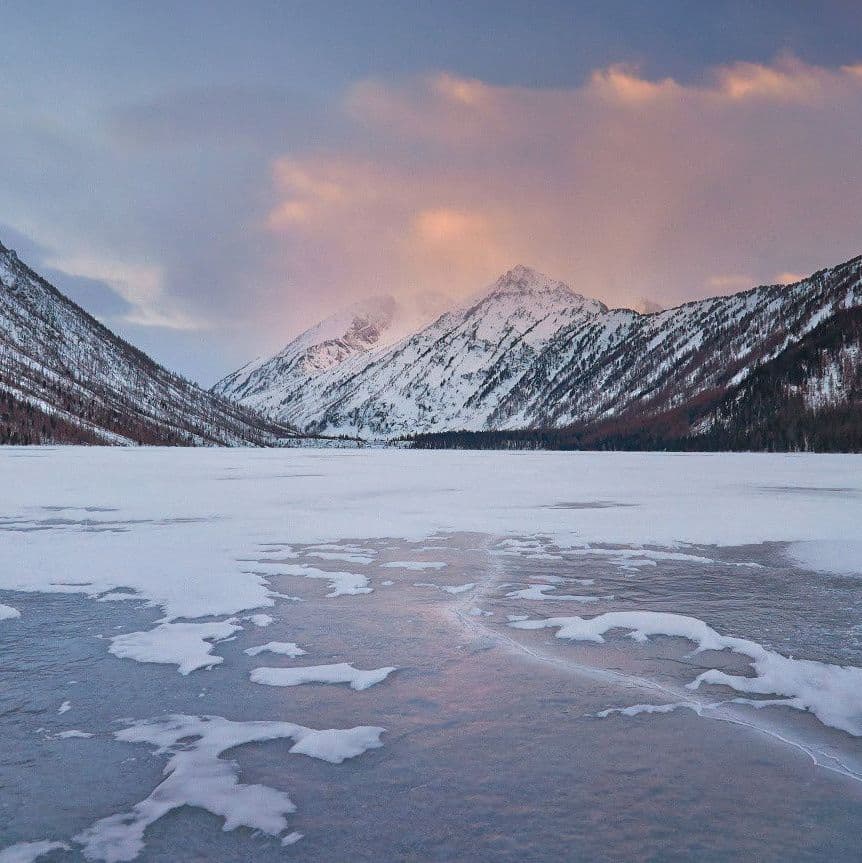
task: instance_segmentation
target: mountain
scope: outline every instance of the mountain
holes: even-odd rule
[[[457,428],[472,422],[505,398],[516,378],[530,367],[549,338],[563,327],[585,321],[606,309],[605,305],[572,292],[567,286],[521,265],[500,277],[487,291],[465,306],[448,312],[429,325],[392,345],[370,346],[319,372],[282,378],[277,371],[282,358],[297,342],[256,368],[263,387],[250,396],[228,378],[218,386],[218,391],[239,399],[306,428],[341,433],[355,431],[373,436],[387,436],[440,426]],[[306,333],[297,340],[304,343]]]
[[[582,428],[608,422],[637,423],[697,404],[714,403],[840,312],[862,307],[862,258],[857,258],[790,285],[768,285],[730,296],[707,299],[648,314],[626,309],[610,310],[598,301],[585,298],[563,284],[522,266],[510,270],[476,301],[449,312],[426,327],[388,347],[368,347],[326,368],[291,380],[286,388],[274,370],[255,397],[275,416],[309,430],[387,437],[454,430]],[[814,395],[828,392],[829,376],[813,377],[806,385]],[[226,385],[222,391],[246,400],[244,394]]]
[[[275,445],[297,436],[286,424],[270,420],[202,389],[172,373],[110,331],[20,261],[15,252],[0,244],[0,443],[134,443],[192,445]]]
[[[770,451],[862,452],[862,307],[839,310],[743,378],[740,383],[706,392],[667,410],[651,413],[631,410],[614,417],[564,427],[471,432],[463,431],[433,432],[412,436],[414,448],[467,448],[480,449],[525,448],[613,450]]]
[[[212,391],[245,403],[258,410],[276,415],[283,414],[309,380],[343,363],[352,357],[366,353],[377,347],[389,344],[394,340],[393,331],[399,309],[394,297],[384,296],[372,298],[333,315],[304,332],[273,357],[254,360],[217,383]]]

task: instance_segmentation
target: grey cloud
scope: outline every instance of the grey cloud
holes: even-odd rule
[[[117,142],[128,148],[173,147],[200,145],[251,149],[255,151],[314,144],[334,134],[339,119],[319,101],[287,88],[255,86],[211,86],[162,93],[150,100],[117,106],[107,113],[108,130]]]

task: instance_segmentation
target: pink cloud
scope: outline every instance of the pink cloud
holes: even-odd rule
[[[684,84],[671,79],[652,81],[624,65],[598,70],[579,88],[542,90],[497,86],[445,73],[398,85],[373,80],[355,85],[345,98],[345,112],[356,126],[351,145],[336,151],[309,151],[280,159],[274,167],[275,200],[266,225],[281,249],[274,264],[326,306],[383,289],[406,296],[437,290],[464,297],[518,261],[568,280],[579,291],[622,305],[645,295],[665,305],[712,293],[724,293],[775,280],[775,273],[805,273],[862,252],[862,161],[862,64],[829,70],[785,57],[770,65],[741,63],[714,70],[704,83]]]

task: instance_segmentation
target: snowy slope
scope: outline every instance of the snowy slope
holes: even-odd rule
[[[273,357],[254,360],[217,383],[213,388],[214,392],[239,400],[256,409],[275,414],[283,413],[282,404],[289,403],[297,390],[301,390],[310,379],[344,362],[352,356],[392,343],[399,309],[393,297],[385,296],[370,299],[331,316],[301,334]]]
[[[268,369],[264,385],[251,396],[228,382],[223,391],[308,430],[386,437],[425,431],[562,426],[630,413],[653,414],[741,382],[754,369],[794,343],[837,310],[862,305],[862,259],[857,258],[795,284],[765,286],[732,296],[709,299],[646,315],[627,309],[608,310],[603,304],[576,294],[565,285],[522,266],[505,273],[477,302],[449,313],[390,347],[360,349],[321,370],[308,369],[283,381],[277,372],[277,357],[257,367]]]
[[[15,253],[0,244],[0,406],[0,441],[28,443],[51,442],[272,445],[296,434],[290,429],[207,392],[167,370],[111,332],[23,264]]]

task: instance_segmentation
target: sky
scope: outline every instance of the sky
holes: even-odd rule
[[[364,297],[389,293],[409,307],[470,296],[517,263],[532,266],[612,306],[654,302],[665,305],[797,278],[862,253],[862,9],[858,2],[707,2],[508,2],[424,2],[116,2],[0,0],[0,240],[106,324],[168,366],[207,386],[254,356],[270,354],[318,319]]]

